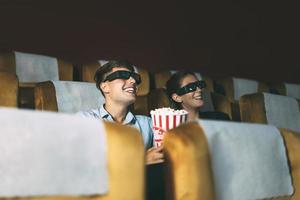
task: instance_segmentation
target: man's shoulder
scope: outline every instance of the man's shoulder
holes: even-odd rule
[[[100,118],[101,114],[100,112],[100,108],[96,108],[98,109],[92,109],[90,110],[77,112],[76,115],[83,116],[83,117],[87,117]]]
[[[151,118],[149,116],[141,115],[135,115],[135,116],[137,120],[137,121],[141,122],[145,122],[150,123],[151,122]]]

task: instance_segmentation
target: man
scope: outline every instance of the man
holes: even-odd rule
[[[141,133],[143,137],[144,143],[147,150],[146,155],[146,164],[153,164],[163,162],[162,147],[158,148],[152,147],[153,139],[153,134],[151,124],[151,120],[149,117],[140,115],[135,115],[129,111],[129,106],[135,102],[136,98],[137,89],[137,85],[141,82],[141,78],[139,74],[135,73],[133,65],[125,61],[110,61],[101,67],[97,70],[94,77],[97,87],[103,95],[105,99],[105,103],[100,108],[84,112],[80,112],[80,115],[96,118],[123,124],[132,126],[138,129]]]

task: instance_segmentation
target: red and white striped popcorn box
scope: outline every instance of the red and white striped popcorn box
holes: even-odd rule
[[[163,137],[167,130],[174,128],[187,121],[187,112],[184,110],[174,110],[170,108],[161,108],[150,112],[152,120],[154,139],[153,144],[154,142],[154,147],[158,147],[162,145],[163,143]]]

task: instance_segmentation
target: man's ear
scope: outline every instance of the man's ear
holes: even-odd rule
[[[175,93],[172,94],[172,98],[175,102],[179,103],[183,103],[182,102],[181,96],[180,96]]]
[[[101,82],[99,86],[100,86],[101,91],[105,94],[109,93],[109,88],[107,83],[105,82]]]

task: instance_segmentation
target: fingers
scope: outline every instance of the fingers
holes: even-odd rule
[[[160,146],[156,148],[156,150],[157,152],[161,152],[163,150],[163,146]]]
[[[163,162],[164,161],[163,157],[164,159],[163,151],[162,153],[163,147],[161,146],[157,148],[153,147],[149,149],[148,150],[146,154],[146,164],[154,164]]]
[[[164,162],[164,160],[163,159],[159,159],[151,162],[145,163],[148,165],[152,164],[156,164]]]
[[[153,152],[151,151],[156,152],[161,152],[163,150],[163,146],[159,146],[161,147],[153,147],[147,150],[147,152],[151,152],[149,151]]]

